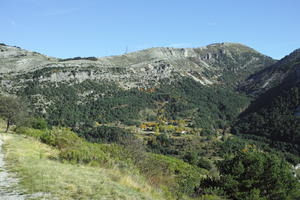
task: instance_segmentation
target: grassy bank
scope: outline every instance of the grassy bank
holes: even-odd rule
[[[58,150],[40,142],[35,139],[21,135],[4,134],[6,155],[6,159],[10,169],[18,174],[20,178],[20,183],[29,193],[44,192],[52,195],[51,199],[56,198],[64,200],[71,199],[128,199],[132,200],[137,199],[164,199],[161,194],[146,184],[142,177],[126,174],[117,169],[108,169],[83,165],[75,165],[67,163],[63,163],[57,160],[58,154]]]

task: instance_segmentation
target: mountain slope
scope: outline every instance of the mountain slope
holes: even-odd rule
[[[92,199],[127,199],[138,200],[143,199],[147,200],[156,199],[165,199],[162,193],[157,192],[146,182],[144,177],[127,173],[118,169],[112,169],[78,164],[74,165],[64,162],[60,162],[52,158],[57,158],[58,150],[30,137],[25,137],[21,135],[11,134],[5,136],[5,155],[9,169],[13,170],[21,180],[19,185],[27,192],[36,194],[32,195],[14,196],[11,194],[6,198],[0,195],[4,199]],[[49,158],[51,155],[52,159]]]
[[[257,97],[255,101],[252,103],[244,114],[254,111],[258,110],[263,107],[267,106],[271,100],[277,96],[281,95],[283,91],[287,91],[296,86],[300,81],[300,49],[297,49],[289,55],[285,57],[276,63],[259,72],[252,75],[242,84],[241,84],[239,89],[246,92],[251,96]]]
[[[49,63],[51,63],[57,61],[57,59],[45,56],[36,52],[33,52],[22,49],[20,47],[16,47],[8,46],[4,44],[0,44],[0,71],[1,75],[13,73],[27,72],[41,68]]]
[[[298,49],[293,52],[279,61],[263,70],[253,74],[242,84],[241,83],[240,89],[245,91],[250,94],[261,94],[269,89],[273,88],[280,85],[287,85],[288,88],[290,84],[300,81],[300,49]]]
[[[242,117],[235,126],[234,129],[236,133],[260,136],[268,139],[274,147],[300,155],[300,120],[298,112],[300,108],[300,50],[298,49],[275,64],[253,76],[248,83],[249,88],[257,88],[254,90],[248,90],[260,93],[267,89],[265,88],[270,88],[256,99],[243,114]]]
[[[271,58],[263,55],[244,45],[232,43],[221,43],[199,48],[153,48],[118,56],[99,58],[94,57],[63,59],[52,58],[18,48],[1,45],[0,58],[0,92],[20,95],[28,100],[38,115],[49,119],[52,125],[65,125],[75,128],[99,123],[118,122],[126,123],[165,120],[184,120],[191,121],[191,126],[206,128],[223,128],[238,115],[241,111],[245,109],[248,103],[247,97],[233,90],[251,74],[276,62]]]

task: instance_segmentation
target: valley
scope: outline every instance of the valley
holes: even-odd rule
[[[12,169],[20,178],[20,186],[30,193],[46,193],[52,195],[48,198],[68,199],[181,199],[192,200],[247,199],[252,200],[295,199],[299,197],[298,176],[294,176],[293,166],[300,163],[300,150],[299,146],[300,124],[298,113],[300,104],[299,85],[300,54],[298,49],[279,61],[260,53],[245,45],[234,43],[216,43],[204,47],[194,48],[152,48],[117,56],[99,58],[95,57],[78,57],[65,59],[55,58],[4,44],[0,44],[0,116],[11,125],[11,134],[7,134],[8,161]],[[7,102],[16,102],[9,112],[15,112],[13,116],[6,114],[11,105]],[[48,174],[42,175],[41,171],[48,171]],[[57,174],[54,179],[49,174]],[[100,178],[102,185],[97,183]],[[33,174],[39,175],[33,179]],[[42,187],[38,186],[42,180]]]

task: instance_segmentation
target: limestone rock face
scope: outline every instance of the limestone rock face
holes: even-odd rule
[[[0,86],[3,91],[14,92],[23,87],[26,83],[33,82],[37,82],[41,84],[56,83],[65,83],[69,84],[80,83],[86,80],[101,82],[101,81],[112,82],[126,89],[137,87],[144,87],[144,88],[156,86],[163,82],[171,82],[182,77],[189,77],[199,82],[204,85],[223,84],[227,84],[235,87],[248,76],[252,73],[262,69],[269,65],[273,64],[274,60],[269,57],[263,55],[250,48],[240,44],[230,43],[218,43],[199,48],[152,48],[122,55],[99,58],[83,58],[63,59],[53,58],[34,52],[27,51],[17,47],[13,47],[4,45],[0,45]]]
[[[53,62],[57,61],[57,59],[49,57],[43,55],[38,53],[25,50],[18,47],[13,47],[4,45],[0,45],[0,72],[1,74],[6,73],[25,72],[25,73],[32,70],[43,67],[43,66],[52,61]]]

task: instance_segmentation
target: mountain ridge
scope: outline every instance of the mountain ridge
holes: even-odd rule
[[[272,65],[258,72],[253,74],[246,80],[244,84],[241,85],[240,89],[246,91],[250,94],[256,93],[261,94],[271,88],[282,85],[282,86],[288,84],[289,86],[290,82],[300,81],[300,48],[295,50],[291,53]]]
[[[186,49],[184,50],[197,49],[206,49],[212,47],[216,47],[229,46],[239,48],[246,50],[255,52],[266,56],[268,56],[264,54],[259,52],[253,48],[250,47],[241,43],[231,42],[221,42],[217,43],[212,43],[207,45],[196,47],[185,47],[179,48],[181,47],[164,46],[160,46],[147,48],[130,52],[117,55],[99,56],[88,56],[90,57],[94,57],[98,59],[105,58],[109,58],[121,56],[124,56],[137,53],[138,52],[148,51],[155,50],[170,49],[177,50],[181,50]],[[18,46],[16,46],[8,45],[4,43],[0,43],[0,47],[15,48],[20,50],[29,52],[37,54],[51,58],[60,59],[62,60],[76,58],[76,57],[81,58],[86,58],[79,55],[75,57],[59,58],[61,57],[52,56],[48,56],[45,54],[39,53],[35,51],[29,50],[27,50]]]
[[[233,75],[236,80],[232,85],[236,85],[238,81],[255,71],[275,62],[275,60],[260,53],[249,47],[240,44],[232,43],[218,43],[198,48],[172,48],[166,47],[152,48],[117,56],[111,56],[99,58],[91,57],[84,58],[78,57],[66,59],[62,59],[50,57],[34,52],[27,51],[17,47],[4,46],[0,46],[0,75],[8,74],[13,80],[15,76],[21,76],[27,73],[26,77],[31,76],[28,74],[44,74],[39,71],[46,71],[51,76],[45,79],[44,76],[32,78],[41,82],[48,81],[52,82],[63,81],[67,82],[74,81],[81,82],[88,79],[98,79],[107,81],[118,82],[120,86],[126,89],[134,87],[151,87],[156,86],[159,81],[166,80],[171,81],[177,76],[190,77],[203,85],[207,85],[225,83],[229,84],[231,81],[222,80],[228,78],[222,75]]]

